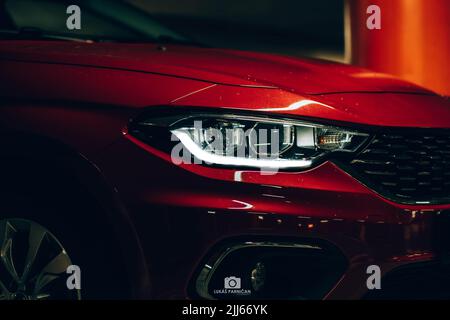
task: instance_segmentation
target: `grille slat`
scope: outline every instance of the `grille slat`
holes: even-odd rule
[[[450,131],[437,134],[427,134],[397,135],[383,134],[377,135],[367,147],[354,159],[350,163],[351,168],[356,172],[360,179],[379,193],[389,198],[403,202],[422,202],[427,201],[431,203],[450,203]]]

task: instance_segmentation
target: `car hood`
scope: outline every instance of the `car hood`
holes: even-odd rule
[[[382,92],[405,93],[430,93],[430,91],[388,75],[376,73],[358,67],[325,61],[294,58],[276,55],[241,51],[169,45],[165,46],[150,44],[84,43],[29,41],[9,41],[8,46],[0,45],[0,58],[5,59],[109,68],[141,72],[155,73],[204,81],[218,84],[277,88],[294,93],[311,95],[344,92]]]

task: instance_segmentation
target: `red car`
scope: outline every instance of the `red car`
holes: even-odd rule
[[[447,254],[450,248],[450,100],[415,85],[350,65],[249,52],[202,47],[161,26],[137,9],[118,2],[101,12],[96,1],[84,1],[79,5],[90,22],[80,30],[65,30],[66,3],[62,1],[5,1],[0,1],[0,182],[0,299],[104,298],[205,299],[370,299],[450,297]],[[367,283],[374,265],[381,273],[381,289],[371,290]],[[262,143],[251,143],[252,134],[264,130],[277,133]],[[68,287],[68,278],[78,266],[81,286]],[[216,133],[227,133],[219,143],[223,151],[211,147],[218,139]],[[276,148],[275,154],[265,152],[263,146]]]

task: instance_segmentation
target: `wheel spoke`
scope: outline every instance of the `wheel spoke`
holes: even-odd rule
[[[0,290],[2,291],[0,291],[2,295],[9,295],[10,293],[6,286],[5,286],[1,280],[0,281]]]
[[[19,282],[19,277],[15,268],[12,253],[13,235],[16,231],[12,225],[7,221],[6,221],[0,225],[1,246],[0,249],[0,258],[3,264],[8,272],[14,280],[14,281]]]
[[[9,300],[9,296],[4,294],[0,294],[0,301]]]
[[[37,296],[40,291],[47,285],[51,282],[59,278],[59,275],[44,274],[40,274],[37,278],[34,290],[33,291],[33,295]]]
[[[27,278],[35,260],[43,239],[46,234],[46,230],[42,227],[36,224],[32,224],[30,227],[29,242],[29,247],[26,258],[25,263],[24,271],[21,277],[21,282],[25,282]]]
[[[33,297],[35,298],[33,299],[38,300],[44,300],[50,298],[50,294],[39,294]]]
[[[71,265],[71,261],[69,257],[65,251],[63,251],[57,255],[52,261],[45,266],[41,273],[50,274],[60,274],[66,272],[68,266]]]
[[[1,274],[5,276],[0,279],[0,300],[22,299],[29,300],[44,300],[52,298],[57,298],[60,294],[64,294],[64,288],[60,285],[64,285],[65,280],[64,276],[68,266],[72,264],[70,259],[62,245],[50,231],[35,222],[23,219],[6,219],[0,221],[0,266],[7,271]],[[18,271],[17,267],[22,265],[16,261],[23,262],[23,268]],[[41,261],[47,264],[41,269],[36,269],[41,265]],[[77,292],[75,299],[81,299],[80,292]],[[28,241],[26,246],[23,240]]]
[[[71,263],[70,259],[67,254],[63,251],[58,255],[50,262],[44,268],[37,277],[36,284],[34,290],[35,294],[39,292],[48,284],[52,281],[60,277],[60,274],[66,272],[67,268]]]

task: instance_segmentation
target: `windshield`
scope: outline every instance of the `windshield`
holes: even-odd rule
[[[146,13],[122,1],[98,0],[65,1],[57,0],[0,0],[0,29],[3,34],[9,34],[13,38],[10,34],[16,34],[22,37],[48,37],[74,39],[84,39],[96,41],[163,42],[193,43],[191,39],[167,28],[153,19]],[[67,7],[74,4],[78,5],[81,12],[81,29],[68,30],[66,22],[70,14],[66,13]]]

